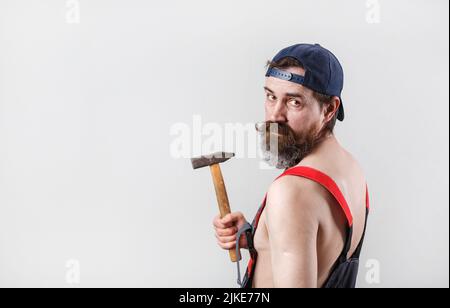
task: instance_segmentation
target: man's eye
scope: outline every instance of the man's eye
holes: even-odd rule
[[[271,95],[272,94],[267,94],[266,96],[269,100],[273,101],[276,100],[275,96]]]
[[[298,101],[293,99],[294,100],[290,100],[288,103],[289,105],[295,107],[299,107],[301,106],[301,102]]]

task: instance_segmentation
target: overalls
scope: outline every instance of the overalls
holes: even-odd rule
[[[299,166],[288,169],[274,180],[287,175],[299,176],[310,179],[318,183],[328,190],[337,201],[344,213],[348,221],[346,239],[344,247],[340,255],[334,265],[330,275],[324,285],[323,288],[355,288],[359,264],[359,258],[365,234],[369,209],[369,198],[367,184],[366,187],[366,217],[363,235],[357,248],[351,257],[347,259],[347,256],[351,246],[353,229],[353,218],[349,207],[342,193],[334,181],[327,175],[318,170],[304,166]],[[241,277],[239,263],[237,261],[238,283],[242,288],[252,288],[252,282],[258,254],[254,247],[253,239],[258,225],[259,220],[266,204],[267,192],[263,201],[251,225],[247,223],[237,232],[236,248],[237,256],[240,256],[239,240],[242,234],[245,234],[247,240],[250,258],[243,281],[241,283]]]

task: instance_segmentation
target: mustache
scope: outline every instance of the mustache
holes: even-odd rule
[[[271,141],[277,143],[279,148],[287,148],[294,147],[297,143],[298,139],[295,133],[287,124],[278,122],[268,121],[263,122],[259,122],[255,124],[256,131],[261,135],[265,136],[265,143],[268,147],[271,143]]]

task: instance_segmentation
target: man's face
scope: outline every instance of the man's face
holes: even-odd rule
[[[267,161],[278,168],[288,168],[295,165],[311,152],[318,143],[322,137],[317,134],[321,131],[322,124],[324,117],[319,104],[313,97],[313,91],[301,85],[288,81],[272,77],[267,77],[264,88],[265,94],[265,127],[260,127],[258,131],[266,133],[265,139],[262,145],[265,156]],[[283,70],[299,75],[304,76],[305,71],[301,68],[295,67],[291,67]],[[278,147],[274,149],[270,149],[271,138],[276,138]],[[273,133],[270,129],[270,123],[277,123],[278,133]]]

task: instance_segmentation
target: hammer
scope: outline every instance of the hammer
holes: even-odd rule
[[[234,156],[234,153],[217,152],[210,155],[197,157],[191,159],[193,169],[196,169],[204,167],[209,166],[214,184],[216,195],[220,213],[221,218],[222,218],[231,212],[228,198],[223,178],[219,164],[228,160]],[[230,249],[229,252],[230,258],[232,262],[236,262],[240,260],[240,256],[238,257],[235,249]]]

